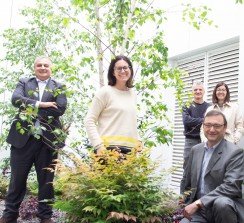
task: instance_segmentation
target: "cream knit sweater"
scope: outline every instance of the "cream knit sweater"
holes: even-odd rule
[[[111,86],[104,86],[98,91],[93,99],[91,106],[89,110],[85,119],[85,126],[87,131],[88,137],[93,147],[98,148],[102,145],[106,146],[113,145],[121,146],[136,147],[138,144],[137,119],[136,114],[136,96],[135,92],[131,88],[127,91],[123,91]]]

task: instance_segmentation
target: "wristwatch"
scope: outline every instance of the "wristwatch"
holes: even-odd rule
[[[203,208],[202,207],[202,204],[200,200],[197,200],[194,202],[199,209]]]

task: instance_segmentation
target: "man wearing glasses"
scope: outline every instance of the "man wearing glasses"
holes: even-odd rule
[[[184,212],[184,218],[181,223],[193,222],[202,223],[244,223],[244,201],[242,198],[241,186],[244,178],[244,153],[243,149],[239,149],[236,145],[224,139],[225,132],[227,127],[227,122],[224,114],[216,110],[211,110],[205,116],[203,124],[203,129],[207,142],[196,145],[192,148],[183,178],[182,183],[181,194],[183,194],[186,205]],[[186,195],[186,192],[190,192],[190,195]]]

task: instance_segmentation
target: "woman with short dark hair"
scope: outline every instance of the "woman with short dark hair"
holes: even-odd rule
[[[133,89],[133,69],[131,61],[126,56],[120,55],[111,60],[108,72],[108,86],[104,86],[98,91],[93,99],[92,104],[85,119],[85,125],[88,135],[88,137],[97,154],[101,154],[106,148],[116,148],[122,153],[127,153],[131,151],[131,148],[135,148],[139,146],[137,127],[136,104],[136,95]]]

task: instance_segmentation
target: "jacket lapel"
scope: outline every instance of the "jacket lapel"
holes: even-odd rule
[[[211,158],[207,167],[205,174],[206,175],[211,171],[214,166],[221,157],[223,150],[224,145],[223,145],[225,142],[225,140],[222,140],[216,148],[215,148]]]
[[[202,163],[204,155],[204,142],[202,148],[199,148],[199,150],[197,150],[198,154],[197,158],[198,162],[197,163],[197,168],[196,166],[197,170],[197,182],[199,182],[199,178],[201,173],[202,165]]]
[[[32,80],[31,78],[29,82],[27,82],[27,84],[26,89],[28,97],[33,99],[35,100],[39,100],[39,91],[38,84],[36,80],[36,78],[32,78]]]

